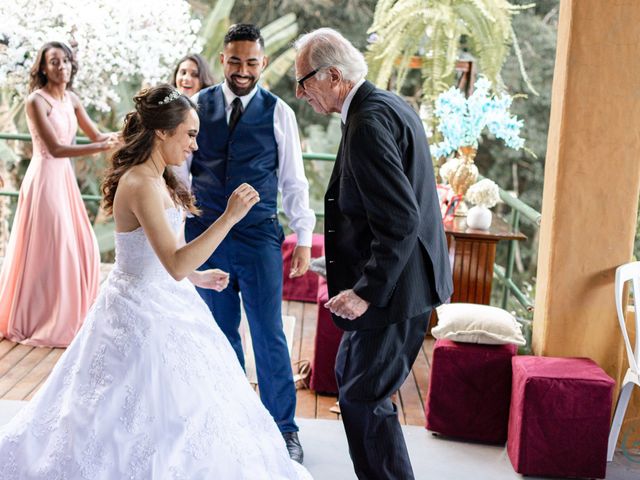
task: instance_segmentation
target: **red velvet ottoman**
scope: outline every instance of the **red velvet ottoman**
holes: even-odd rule
[[[309,271],[301,277],[291,279],[289,276],[292,255],[297,243],[297,234],[291,234],[286,236],[282,246],[283,264],[283,300],[289,300],[316,303],[318,288],[318,274]],[[324,255],[324,236],[321,234],[313,234],[312,240],[311,257],[316,258]]]
[[[614,381],[592,360],[584,358],[559,358],[528,356],[520,356],[512,359],[513,382],[507,447],[508,455],[515,470],[520,474],[559,477],[604,478],[606,473],[606,457]]]
[[[511,361],[517,350],[516,345],[487,345],[467,343],[459,343],[444,339],[438,339],[434,346],[427,398],[425,403],[426,429],[447,436],[486,443],[503,444],[507,438],[507,432],[511,386]]]
[[[338,392],[335,375],[335,362],[338,349],[343,332],[332,321],[330,312],[324,306],[328,299],[328,294],[326,281],[323,277],[319,277],[319,284],[317,298],[317,322],[314,353],[310,383],[310,388],[316,392],[323,393],[337,394]]]

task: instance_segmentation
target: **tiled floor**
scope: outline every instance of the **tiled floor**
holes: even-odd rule
[[[416,480],[516,480],[524,478],[513,471],[503,447],[480,445],[441,439],[433,436],[422,427],[404,425],[403,429],[414,471]],[[332,420],[298,419],[300,429],[300,438],[305,450],[305,464],[316,480],[356,480],[348,454],[348,449],[341,422]],[[640,476],[640,464],[629,461],[622,454],[617,454],[613,463],[609,465],[606,480],[637,480]],[[0,427],[6,423],[25,402],[0,400]],[[526,479],[537,480],[534,476]]]

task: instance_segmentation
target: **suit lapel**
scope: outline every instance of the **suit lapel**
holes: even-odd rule
[[[344,133],[343,137],[340,142],[337,154],[336,153],[336,158],[330,179],[327,188],[328,191],[338,179],[340,175],[342,163],[342,156]]]
[[[350,121],[356,113],[361,109],[362,103],[376,88],[371,82],[365,81],[360,87],[357,91],[352,99],[349,109],[347,113],[347,118],[345,128],[345,132],[349,125]]]
[[[340,176],[343,160],[342,162],[344,143],[351,121],[354,115],[360,108],[362,103],[376,88],[371,82],[365,81],[356,92],[351,102],[347,116],[347,120],[342,130],[342,135],[334,166],[327,188],[328,191],[338,179]]]

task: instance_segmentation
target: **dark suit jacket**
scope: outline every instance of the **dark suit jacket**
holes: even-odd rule
[[[368,81],[359,87],[351,102],[340,146],[325,198],[325,243],[329,297],[351,288],[361,297],[371,303],[365,315],[353,321],[333,316],[336,325],[345,330],[375,328],[406,320],[426,312],[449,299],[453,290],[446,240],[442,224],[431,158],[424,128],[417,114],[404,100],[392,93],[377,88]]]

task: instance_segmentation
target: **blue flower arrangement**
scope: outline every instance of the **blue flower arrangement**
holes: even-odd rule
[[[490,92],[491,83],[484,77],[479,77],[475,84],[473,94],[467,99],[460,90],[454,87],[439,95],[436,101],[434,115],[440,120],[437,128],[443,137],[443,141],[431,146],[431,153],[434,158],[447,157],[461,147],[466,146],[477,148],[480,135],[485,127],[496,137],[502,139],[507,146],[516,150],[524,147],[524,139],[519,135],[524,122],[508,112],[512,102],[512,98],[509,94],[495,95]]]

